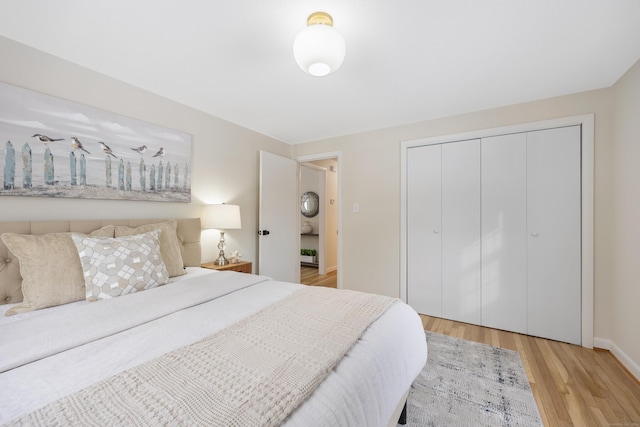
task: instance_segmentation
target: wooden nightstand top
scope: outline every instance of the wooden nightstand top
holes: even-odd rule
[[[215,270],[219,270],[234,271],[252,274],[252,262],[246,261],[240,261],[236,263],[232,263],[225,265],[217,265],[212,262],[203,264],[202,263],[201,267]]]

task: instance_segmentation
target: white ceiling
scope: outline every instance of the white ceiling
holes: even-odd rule
[[[190,0],[3,0],[0,4],[0,31],[1,35],[280,140],[293,144],[610,86],[640,58],[640,0]],[[292,56],[293,37],[306,25],[307,15],[318,10],[329,12],[347,44],[347,56],[341,68],[333,75],[318,78],[307,75],[298,68]]]

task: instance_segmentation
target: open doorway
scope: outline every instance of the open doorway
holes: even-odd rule
[[[334,287],[340,287],[339,272],[340,225],[339,194],[339,157],[334,155],[326,157],[297,159],[300,163],[300,197],[301,205],[300,220],[301,230],[300,241],[301,255],[300,282],[308,285]],[[305,211],[303,204],[309,201],[309,197],[315,198],[317,194],[318,208],[317,213]],[[313,200],[309,205],[313,208]]]

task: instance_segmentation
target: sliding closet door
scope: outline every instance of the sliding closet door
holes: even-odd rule
[[[407,155],[407,296],[408,303],[419,313],[442,317],[441,225],[441,144],[409,148]]]
[[[482,325],[522,333],[527,332],[527,304],[526,209],[527,205],[526,194],[526,145],[527,139],[526,132],[481,139],[482,233]]]
[[[481,230],[480,223],[480,139],[443,144],[442,148],[442,317],[463,322],[478,324],[481,322],[480,277]]]
[[[581,343],[581,184],[580,126],[574,126],[527,133],[527,184],[528,206],[527,210],[528,224],[527,243],[528,261],[527,270],[528,292],[528,334],[577,344]]]

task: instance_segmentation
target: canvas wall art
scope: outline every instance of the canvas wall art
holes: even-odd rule
[[[60,197],[76,198],[191,202],[191,138],[189,134],[6,84],[0,82],[0,176],[1,180],[0,195]]]

